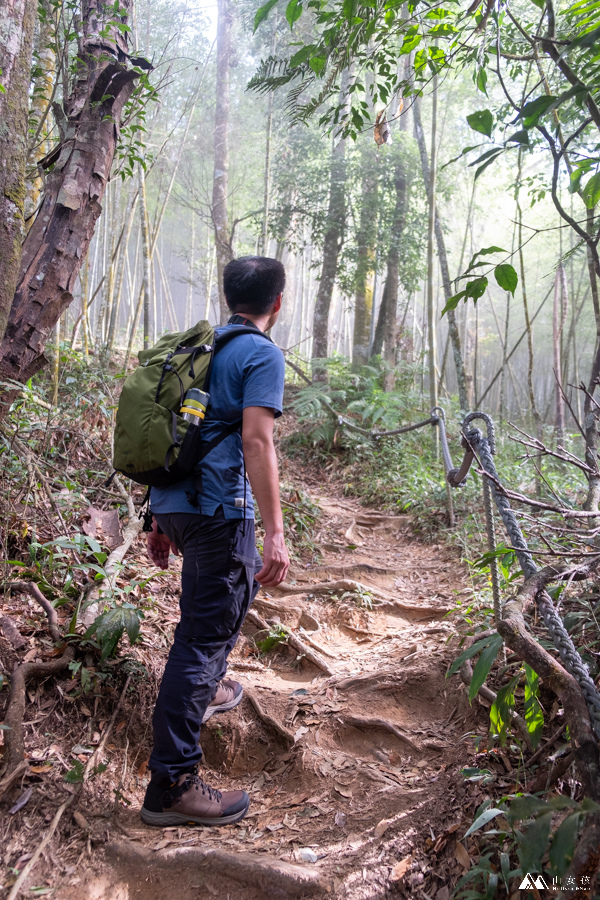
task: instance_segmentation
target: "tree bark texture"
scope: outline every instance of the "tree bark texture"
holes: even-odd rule
[[[0,81],[5,91],[0,93],[0,338],[4,336],[7,322],[19,276],[22,237],[24,226],[25,182],[25,170],[27,155],[27,128],[32,49],[37,5],[36,0],[3,0],[0,4]]]
[[[346,174],[345,141],[341,139],[332,152],[330,175],[330,183],[327,222],[324,238],[321,272],[313,316],[313,336],[312,359],[325,359],[328,354],[328,321],[335,280],[337,273],[339,255],[343,241],[345,221],[345,186]]]
[[[469,407],[466,377],[459,333],[454,309],[447,312],[450,338],[452,343],[460,406],[465,412]],[[436,210],[435,219],[435,229],[436,241],[444,291],[446,302],[453,294],[442,225],[439,215]],[[429,193],[430,178],[428,157],[424,134],[421,121],[420,106],[421,100],[416,98],[413,105],[414,125],[415,134],[419,148],[423,176],[427,193]]]
[[[357,238],[357,263],[355,301],[355,313],[353,334],[352,363],[354,368],[359,368],[368,363],[370,346],[370,327],[373,302],[373,274],[375,266],[375,247],[377,227],[377,178],[376,159],[372,159],[372,154],[368,154],[362,162],[365,166],[361,188],[362,197],[359,227]]]
[[[101,0],[90,0],[84,3],[82,29],[78,50],[79,65],[73,89],[62,107],[54,106],[60,130],[60,143],[46,159],[46,165],[53,167],[47,178],[41,207],[24,243],[18,284],[12,304],[5,336],[0,349],[0,377],[25,381],[45,365],[44,346],[56,323],[72,299],[72,292],[102,208],[101,203],[109,177],[117,143],[123,107],[132,94],[137,73],[126,68],[126,40],[111,19],[115,12],[105,8]],[[122,0],[121,9],[128,11],[130,0]]]
[[[217,85],[214,136],[214,163],[212,205],[212,215],[215,237],[220,318],[222,325],[228,321],[229,313],[223,290],[223,271],[226,265],[233,257],[227,211],[229,155],[228,134],[230,95],[230,66],[232,15],[231,0],[218,0],[217,51]]]

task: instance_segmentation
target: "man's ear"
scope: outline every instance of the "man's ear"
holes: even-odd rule
[[[276,313],[280,311],[282,303],[282,293],[279,293],[276,298],[272,311],[274,313]]]

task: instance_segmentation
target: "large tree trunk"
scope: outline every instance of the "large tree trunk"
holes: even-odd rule
[[[469,408],[464,365],[461,348],[460,338],[454,309],[447,312],[450,337],[452,344],[458,388],[459,400],[461,408],[464,412]],[[446,301],[451,297],[453,293],[441,220],[436,210],[435,217],[435,229],[436,241],[444,291]],[[414,125],[415,134],[419,148],[424,182],[427,191],[429,194],[430,176],[428,155],[421,121],[420,108],[421,100],[417,97],[413,105]]]
[[[21,256],[21,244],[24,225],[25,173],[27,154],[28,92],[31,75],[31,61],[34,29],[37,6],[36,0],[1,0],[0,5],[0,83],[4,89],[0,94],[0,339],[4,334],[11,306],[18,281]]]
[[[113,8],[105,8],[102,0],[88,0],[84,12],[78,50],[79,65],[73,89],[62,109],[55,107],[60,129],[60,143],[47,158],[47,165],[54,164],[47,178],[41,207],[23,245],[20,274],[4,339],[0,348],[0,377],[25,381],[45,365],[44,346],[56,323],[71,301],[73,289],[102,208],[100,204],[109,178],[117,141],[123,107],[133,90],[137,73],[125,68],[126,47],[123,35],[111,21],[114,16]],[[128,11],[131,0],[121,0],[121,9]]]
[[[230,68],[232,13],[230,0],[218,0],[217,53],[217,82],[214,139],[214,165],[212,207],[212,215],[215,237],[220,316],[221,323],[227,322],[229,314],[223,290],[223,271],[226,265],[233,257],[227,214],[229,155],[228,138],[228,131],[230,96]]]

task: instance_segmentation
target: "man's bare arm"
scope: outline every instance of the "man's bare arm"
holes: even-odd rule
[[[265,531],[263,559],[263,568],[256,574],[256,580],[266,587],[273,587],[285,580],[289,566],[289,556],[285,543],[279,491],[279,472],[273,437],[274,414],[271,409],[260,407],[249,407],[243,410],[242,440],[246,467],[253,493],[260,511]]]

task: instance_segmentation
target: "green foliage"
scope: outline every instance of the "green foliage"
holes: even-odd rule
[[[144,613],[129,603],[124,603],[100,614],[85,633],[85,638],[89,639],[95,635],[102,650],[101,661],[113,655],[122,636],[126,631],[131,644],[135,643],[139,637],[140,623]]]
[[[491,137],[493,126],[493,115],[489,110],[485,109],[471,114],[467,116],[467,121],[472,130],[490,137]]]
[[[529,794],[504,796],[495,806],[488,798],[476,811],[474,822],[466,832],[465,838],[478,833],[483,845],[478,860],[457,883],[454,897],[466,899],[497,897],[498,887],[510,894],[515,890],[526,873],[541,873],[550,884],[553,877],[563,877],[572,859],[578,835],[586,816],[599,810],[598,805],[587,799],[579,803],[567,797],[555,796],[546,801]],[[495,827],[483,831],[492,821]]]
[[[282,643],[286,643],[288,638],[288,631],[284,625],[280,624],[273,627],[269,633],[265,638],[256,641],[256,644],[261,653],[267,653],[275,647]]]

